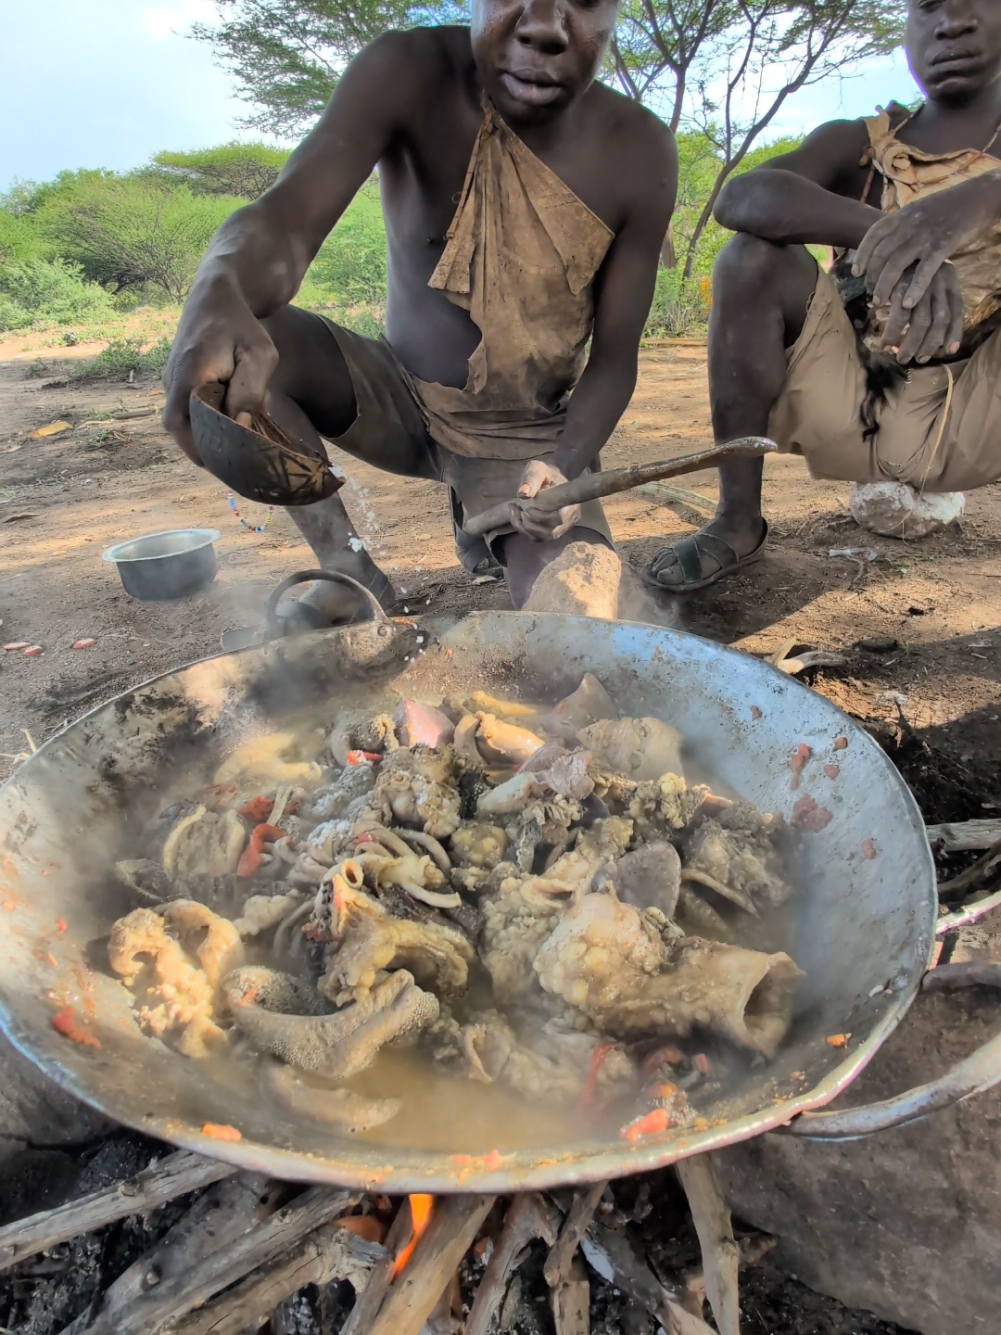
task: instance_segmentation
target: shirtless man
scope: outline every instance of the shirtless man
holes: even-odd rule
[[[726,185],[715,210],[718,221],[737,232],[716,263],[709,347],[710,398],[716,439],[768,433],[786,450],[804,455],[814,476],[863,482],[893,479],[932,491],[967,490],[1001,478],[1001,331],[1001,114],[1001,4],[996,0],[908,0],[906,46],[910,67],[927,100],[913,114],[898,106],[865,121],[826,123],[797,149]],[[761,512],[762,462],[735,460],[721,469],[718,515],[699,533],[660,551],[644,574],[647,581],[677,593],[702,588],[757,557],[768,531]],[[848,253],[834,270],[840,284],[820,270],[803,243],[827,244]]]
[[[187,410],[191,390],[216,380],[228,383],[225,411],[243,424],[264,407],[277,422],[320,434],[355,456],[390,472],[449,483],[468,517],[517,494],[526,497],[593,467],[634,389],[639,341],[652,298],[659,253],[676,197],[677,161],[673,136],[656,117],[594,80],[614,28],[618,0],[473,0],[472,24],[386,34],[348,66],[317,126],[290,159],[273,190],[223,223],[202,262],[184,310],[167,370],[166,425],[190,458],[200,463]],[[324,239],[377,165],[388,238],[386,341],[370,341],[289,304]],[[548,513],[530,505],[511,505],[509,526],[486,537],[505,568],[512,601],[520,607],[540,570],[571,542],[611,543],[599,504]],[[386,599],[389,583],[359,544],[338,495],[289,511],[324,567],[353,575]],[[334,620],[344,590],[329,584],[312,589],[313,607]]]

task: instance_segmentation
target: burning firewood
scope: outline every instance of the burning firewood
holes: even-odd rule
[[[506,1215],[502,1232],[493,1249],[468,1318],[465,1335],[488,1335],[494,1317],[502,1302],[512,1273],[518,1266],[529,1243],[539,1237],[552,1247],[556,1239],[556,1220],[552,1210],[538,1193],[525,1193],[514,1197]]]

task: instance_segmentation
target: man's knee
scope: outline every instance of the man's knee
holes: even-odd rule
[[[725,297],[734,292],[751,293],[757,301],[767,300],[769,293],[779,294],[789,279],[802,279],[815,272],[816,266],[805,247],[780,245],[746,233],[736,233],[720,253],[713,268],[714,299]]]

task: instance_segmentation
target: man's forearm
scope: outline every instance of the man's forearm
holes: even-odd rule
[[[312,258],[301,244],[297,246],[288,227],[279,219],[270,217],[266,208],[258,203],[237,211],[224,222],[210,244],[199,266],[192,287],[192,293],[214,288],[228,287],[245,302],[255,316],[262,319],[293,299]]]
[[[628,405],[636,385],[636,359],[634,355],[628,362],[624,360],[610,366],[596,365],[593,359],[589,362],[570,400],[564,430],[555,454],[555,463],[569,480],[578,476],[594,463]]]
[[[715,219],[729,230],[748,233],[778,244],[819,244],[855,249],[871,226],[883,216],[879,209],[836,194],[795,173],[779,169],[760,169],[729,181],[721,193],[714,212]]]

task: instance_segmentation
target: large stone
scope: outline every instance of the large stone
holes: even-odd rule
[[[571,544],[542,571],[532,588],[523,610],[529,612],[553,612],[615,620],[623,566],[617,554],[606,546],[580,542]]]
[[[587,616],[603,619],[633,620],[665,626],[673,625],[677,618],[676,603],[669,599],[655,600],[646,590],[631,567],[607,546],[576,542],[567,547],[538,577],[522,610],[530,612],[552,612]]]
[[[818,1291],[834,1297],[851,1309],[866,1309],[924,1335],[993,1335],[1001,1329],[1001,1090],[995,1089],[922,1121],[855,1142],[827,1145],[772,1133],[715,1156],[732,1206],[739,1218],[779,1237],[775,1262]],[[902,1024],[835,1107],[874,1102],[936,1077],[998,1031],[998,997],[974,988],[964,993],[920,995]]]
[[[919,492],[909,485],[901,482],[884,481],[876,483],[858,484],[854,487],[850,501],[851,513],[860,526],[881,535],[907,539],[919,539],[940,531],[961,517],[965,509],[965,495],[957,492],[933,494]]]

